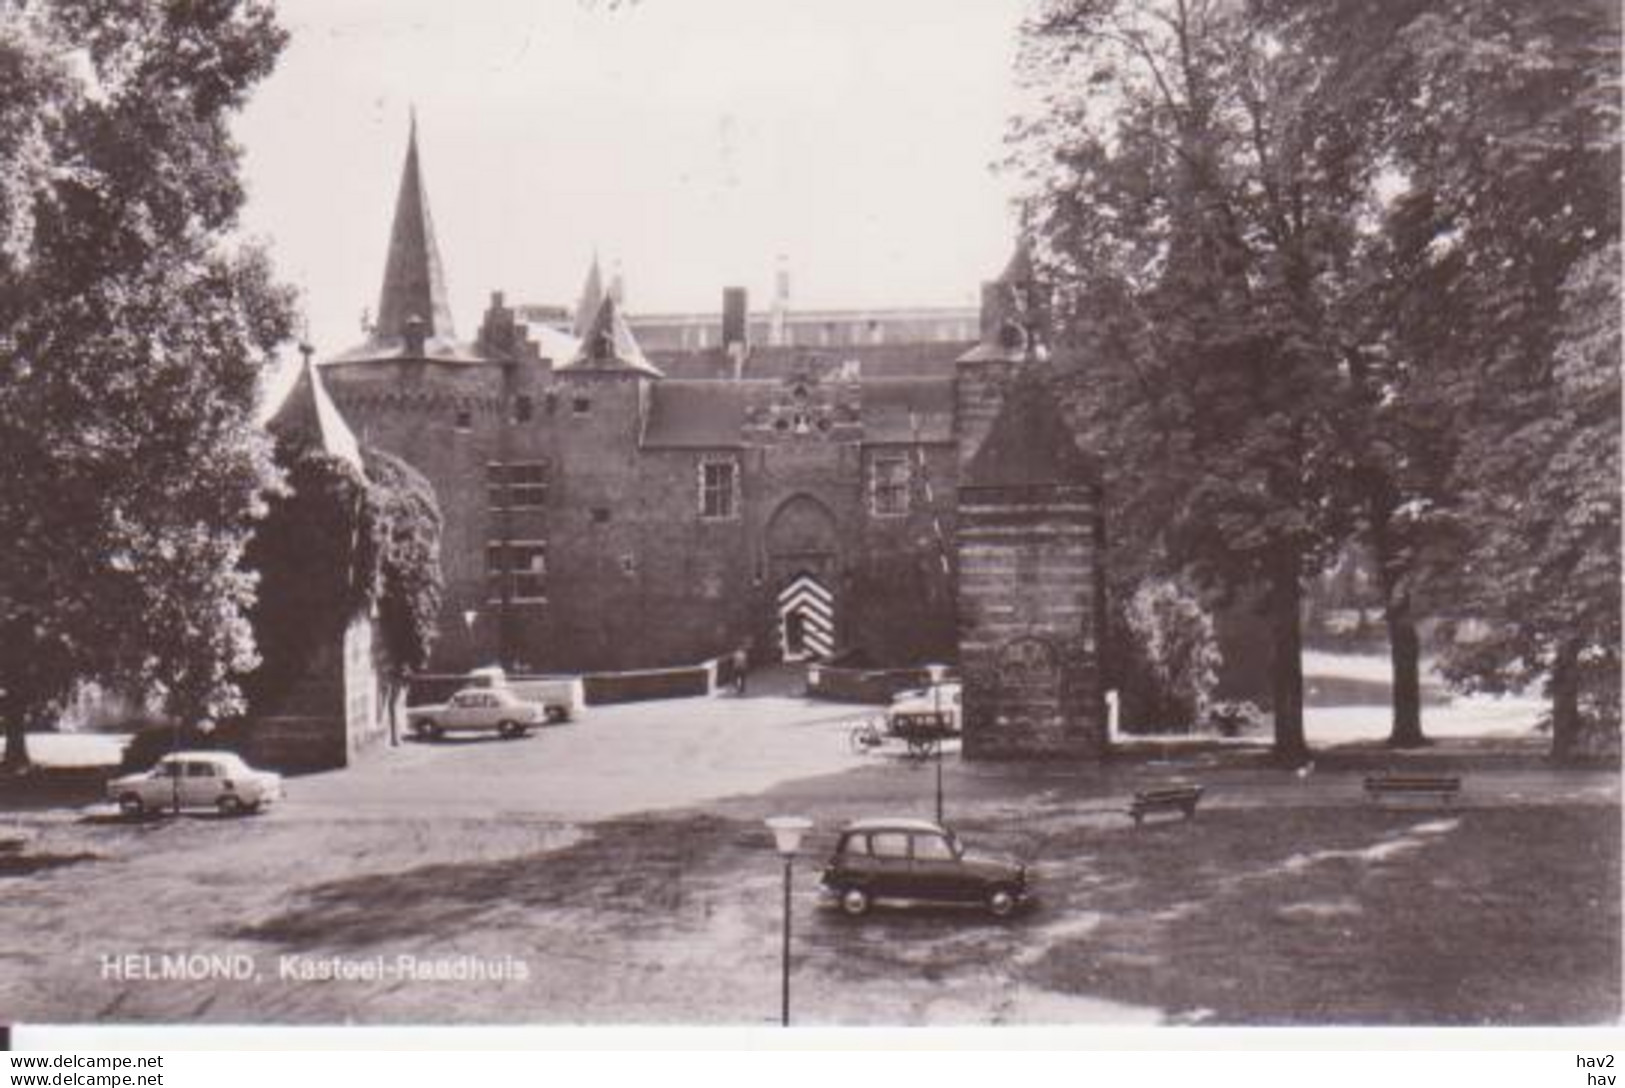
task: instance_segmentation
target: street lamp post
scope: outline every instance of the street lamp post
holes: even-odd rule
[[[801,817],[783,816],[768,818],[765,822],[774,836],[775,848],[783,860],[782,985],[781,1025],[788,1027],[790,1022],[790,952],[791,930],[791,897],[793,861],[805,832],[812,827],[811,821]]]
[[[935,786],[935,817],[938,825],[942,825],[944,820],[944,811],[942,758],[944,739],[940,734],[936,739],[935,746],[936,779]]]
[[[470,656],[470,669],[479,665],[477,646],[474,639],[475,624],[478,617],[478,611],[474,609],[463,610],[462,617],[467,634]]]
[[[942,764],[945,722],[941,706],[941,688],[946,672],[946,666],[939,664],[928,664],[927,668],[933,694],[935,721],[938,731],[935,741],[935,816],[937,824],[942,826],[944,818],[943,774]]]

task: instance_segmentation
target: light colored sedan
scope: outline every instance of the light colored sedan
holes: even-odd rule
[[[433,739],[452,732],[496,732],[504,738],[516,738],[526,735],[531,728],[542,724],[548,719],[545,705],[524,700],[506,688],[471,688],[458,691],[447,704],[408,708],[408,718],[413,734],[425,739]]]
[[[255,812],[283,796],[282,777],[275,773],[250,768],[236,753],[213,751],[184,751],[166,755],[149,771],[119,777],[107,782],[107,796],[129,815],[180,808],[213,808],[226,815]]]

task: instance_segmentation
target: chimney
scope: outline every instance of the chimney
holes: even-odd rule
[[[725,287],[723,293],[722,334],[722,346],[734,364],[734,375],[736,379],[742,377],[744,359],[748,349],[748,298],[746,289],[742,287]]]
[[[722,334],[722,344],[726,349],[737,343],[743,345],[748,342],[748,298],[746,289],[742,287],[725,287],[723,293]]]

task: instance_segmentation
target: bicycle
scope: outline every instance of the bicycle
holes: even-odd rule
[[[879,726],[872,720],[865,720],[853,727],[848,734],[848,742],[852,751],[859,754],[864,754],[879,747],[883,741],[883,733]]]

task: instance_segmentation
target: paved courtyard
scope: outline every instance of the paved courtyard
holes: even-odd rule
[[[106,810],[57,804],[0,815],[0,1019],[270,1022],[770,1023],[777,1015],[780,868],[761,818],[786,811],[817,821],[794,885],[796,1022],[809,1024],[1592,1023],[1619,1014],[1619,778],[1614,773],[1550,771],[1530,749],[1444,745],[1420,757],[1466,771],[1469,786],[1457,811],[1375,812],[1360,800],[1360,774],[1383,755],[1325,756],[1308,776],[1271,765],[1256,749],[1145,744],[1103,768],[943,765],[949,818],[972,842],[1034,863],[1043,900],[1033,913],[1002,923],[963,912],[882,910],[856,923],[818,905],[815,873],[841,822],[873,813],[932,814],[936,767],[891,753],[853,754],[845,733],[863,710],[767,694],[602,708],[521,741],[408,742],[349,771],[292,779],[287,804],[259,818],[126,822]],[[1134,787],[1175,778],[1201,780],[1210,790],[1198,819],[1133,830],[1121,806]],[[141,978],[160,957],[183,952],[247,966],[245,978]],[[476,964],[479,978],[332,977],[410,958],[421,965]]]

